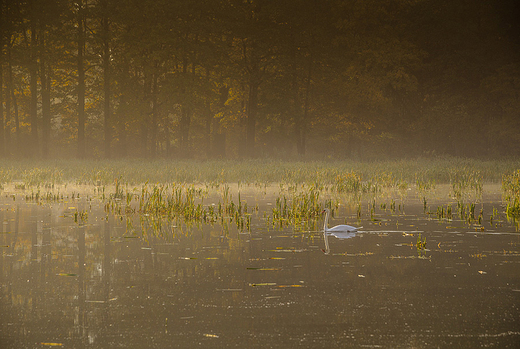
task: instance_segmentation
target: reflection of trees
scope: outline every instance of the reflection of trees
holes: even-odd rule
[[[336,254],[326,255],[319,251],[323,246],[322,236],[274,231],[263,232],[254,221],[252,233],[242,234],[232,224],[228,231],[220,225],[181,226],[174,235],[157,234],[151,229],[128,234],[126,222],[111,217],[98,221],[94,217],[106,217],[101,211],[89,215],[90,225],[80,226],[58,216],[58,209],[20,204],[19,209],[0,211],[0,218],[4,220],[3,231],[12,231],[1,236],[2,245],[7,245],[0,260],[1,280],[7,286],[0,289],[2,313],[9,314],[10,348],[21,347],[18,343],[59,342],[75,347],[110,347],[116,344],[140,347],[169,343],[173,346],[188,347],[205,333],[225,333],[242,343],[254,342],[254,334],[264,335],[266,347],[274,337],[281,341],[308,336],[312,339],[327,333],[348,335],[355,329],[356,338],[367,338],[373,329],[390,329],[396,333],[395,341],[402,339],[403,327],[407,331],[419,328],[414,322],[423,324],[428,331],[435,331],[431,320],[445,319],[444,315],[468,312],[471,307],[463,298],[458,305],[453,298],[442,297],[456,285],[465,287],[473,282],[468,275],[466,284],[453,284],[465,276],[459,274],[456,281],[443,267],[456,265],[463,254],[444,255],[444,265],[437,260],[403,259],[386,258],[403,249],[394,245],[403,242],[403,236],[366,234],[355,239],[340,240],[331,237],[330,248]],[[248,267],[280,268],[275,271],[247,270]],[[272,283],[276,285],[252,287],[253,283]],[[276,252],[277,248],[298,251],[304,252]],[[478,301],[485,305],[492,304],[481,296]],[[408,252],[416,254],[414,245]],[[416,237],[405,237],[412,243]],[[305,287],[278,287],[293,285]]]

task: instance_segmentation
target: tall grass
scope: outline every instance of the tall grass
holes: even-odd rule
[[[502,187],[506,204],[507,202],[506,212],[509,216],[520,217],[520,170],[517,170],[511,174],[504,175],[502,183]]]
[[[327,185],[335,185],[339,190],[350,191],[352,187],[373,182],[381,185],[392,184],[416,183],[425,186],[444,183],[449,184],[460,179],[466,181],[469,186],[480,185],[467,182],[477,178],[480,183],[500,183],[504,176],[520,168],[520,160],[495,160],[489,161],[448,157],[431,159],[420,158],[411,160],[394,160],[374,162],[350,161],[320,162],[315,161],[309,162],[297,161],[285,162],[277,160],[211,161],[185,160],[181,161],[167,160],[148,161],[144,160],[54,160],[22,161],[6,160],[0,161],[0,184],[7,184],[13,182],[21,182],[28,186],[40,186],[58,183],[69,183],[103,185],[113,184],[116,178],[125,183],[132,185],[146,183],[212,183],[216,185],[224,183],[260,184],[277,183]],[[466,175],[473,174],[471,178]]]

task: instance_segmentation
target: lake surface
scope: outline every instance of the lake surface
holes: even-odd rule
[[[439,219],[435,213],[438,206],[450,204],[455,208],[457,202],[441,192],[427,194],[427,211],[420,195],[411,191],[403,194],[363,200],[361,219],[356,218],[357,204],[340,197],[340,206],[330,224],[349,224],[363,227],[355,236],[344,239],[328,236],[328,254],[322,231],[298,231],[291,227],[275,228],[265,219],[275,199],[272,195],[251,191],[241,197],[252,207],[257,204],[260,210],[252,215],[250,231],[240,229],[234,224],[189,224],[156,220],[149,216],[132,215],[128,217],[107,214],[101,201],[84,197],[53,203],[26,202],[23,192],[5,193],[0,206],[1,230],[0,348],[42,348],[54,346],[69,348],[222,348],[226,347],[253,348],[423,348],[480,347],[513,348],[520,346],[520,234],[517,226],[504,217],[499,187],[485,185],[483,197],[475,199],[477,215],[482,208],[483,218],[480,224],[459,219]],[[73,217],[76,211],[89,213],[83,221]],[[322,217],[316,217],[315,227],[322,227]]]

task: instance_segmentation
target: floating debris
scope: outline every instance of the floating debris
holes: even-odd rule
[[[219,338],[219,337],[218,335],[210,334],[204,334],[205,337],[212,338]]]
[[[63,346],[63,343],[51,343],[41,342],[40,345],[47,346]]]
[[[274,283],[251,283],[248,285],[252,287],[265,286],[275,286],[278,284]]]

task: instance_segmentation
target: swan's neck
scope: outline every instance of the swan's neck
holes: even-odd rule
[[[324,221],[324,226],[323,228],[325,232],[328,228],[329,213],[327,210],[326,215]]]
[[[327,231],[324,231],[324,235],[325,249],[325,254],[329,254],[330,253],[330,249],[328,241],[328,236],[326,232]]]

